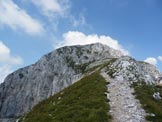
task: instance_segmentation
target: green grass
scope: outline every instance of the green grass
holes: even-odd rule
[[[110,107],[107,101],[108,101],[106,97],[105,93],[107,89],[106,87],[106,83],[105,79],[101,76],[100,76],[99,72],[95,72],[95,73],[85,77],[79,81],[68,87],[64,89],[64,90],[44,101],[35,106],[32,111],[23,117],[20,121],[27,122],[108,122],[111,120],[111,116],[108,112],[110,108]]]
[[[155,100],[152,95],[156,92],[160,92],[162,95],[162,88],[158,87],[154,85],[148,85],[143,82],[139,83],[134,83],[133,86],[135,90],[135,94],[137,99],[139,99],[141,104],[142,104],[142,106],[146,112],[147,113],[151,113],[155,114],[155,117],[153,117],[149,115],[146,116],[146,118],[148,121],[155,122],[162,122],[162,100]]]

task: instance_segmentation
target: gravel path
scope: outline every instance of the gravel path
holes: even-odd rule
[[[110,103],[109,103],[111,108],[110,112],[113,117],[113,122],[146,122],[145,117],[146,113],[145,112],[141,107],[140,103],[139,102],[132,94],[134,91],[133,89],[129,87],[128,82],[117,79],[112,79],[103,71],[102,70],[101,74],[106,80],[106,81],[111,83],[107,86],[109,93],[107,96],[110,101]]]

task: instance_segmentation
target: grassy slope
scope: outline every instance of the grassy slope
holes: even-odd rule
[[[71,86],[65,89],[57,94],[42,102],[33,108],[33,110],[24,117],[25,119],[22,118],[20,121],[27,122],[108,122],[111,120],[111,116],[108,114],[109,108],[109,104],[108,106],[106,95],[103,93],[107,90],[106,86],[106,82],[105,79],[100,76],[98,71],[94,73],[85,77]]]
[[[152,95],[154,94],[152,93],[159,92],[162,94],[162,88],[160,88],[154,85],[147,85],[144,83],[140,84],[142,85],[136,84],[133,85],[133,86],[135,90],[135,94],[137,99],[139,99],[141,103],[143,108],[144,108],[147,113],[152,113],[156,115],[154,117],[152,116],[147,115],[146,118],[148,120],[154,122],[162,122],[162,100],[155,100]]]

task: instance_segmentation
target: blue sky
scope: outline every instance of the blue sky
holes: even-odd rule
[[[84,44],[96,42],[100,42],[108,45],[113,48],[121,50],[124,53],[130,55],[138,60],[144,60],[151,63],[155,65],[162,70],[162,52],[161,48],[162,42],[162,0],[38,0],[40,1],[32,0],[0,0],[0,83],[7,74],[17,69],[31,64],[35,62],[43,55],[55,49],[55,48],[67,45]]]

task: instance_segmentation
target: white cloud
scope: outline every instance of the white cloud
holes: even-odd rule
[[[74,16],[71,16],[71,20],[74,27],[83,26],[81,25],[86,25],[86,20],[84,15],[82,14],[80,14],[77,20]]]
[[[55,48],[61,47],[64,46],[78,45],[82,45],[94,43],[100,43],[110,46],[110,47],[121,51],[123,54],[128,55],[129,55],[129,52],[122,47],[122,45],[120,45],[118,41],[111,38],[111,37],[103,35],[99,36],[97,34],[85,35],[84,33],[76,31],[70,31],[68,32],[63,34],[63,41],[62,41],[55,46]]]
[[[17,56],[12,56],[9,48],[1,41],[0,42],[0,83],[3,82],[4,78],[10,73],[12,72],[12,66],[20,64],[22,64],[23,61],[21,57]]]
[[[66,12],[67,12],[70,7],[69,0],[38,0],[40,1],[34,0],[30,0],[34,5],[38,7],[41,12],[46,16],[51,17],[58,15],[64,16]]]
[[[145,59],[144,62],[146,62],[156,66],[157,64],[157,59],[153,57],[149,57]]]
[[[162,63],[162,56],[158,56],[158,58]]]
[[[61,19],[65,19],[63,20],[66,21],[71,22],[71,16],[72,16],[70,11],[71,9],[71,4],[70,0],[24,0],[26,4],[27,3],[30,3],[36,7],[36,8],[39,12],[39,14],[43,15],[45,18],[45,23],[47,28],[46,29],[51,32],[49,32],[49,33],[57,31],[58,27],[59,24]]]
[[[10,50],[1,40],[0,42],[0,63],[15,64],[21,64],[22,62],[22,61],[21,57],[17,56],[11,56],[10,51]]]
[[[38,8],[41,14],[47,17],[48,17],[48,21],[49,21],[52,27],[56,32],[57,28],[58,24],[59,24],[59,20],[62,18],[66,20],[67,21],[69,21],[72,26],[75,27],[81,27],[86,25],[86,28],[88,24],[86,23],[86,19],[83,13],[82,12],[77,15],[79,16],[76,16],[72,15],[71,10],[71,4],[70,0],[38,0],[40,1],[34,0],[29,0],[30,2]],[[27,0],[25,1],[29,2]]]
[[[8,65],[2,65],[4,66],[0,66],[0,83],[2,83],[8,74],[12,72],[12,70],[10,66]]]
[[[5,25],[15,30],[18,29],[20,29],[26,32],[27,33],[32,35],[41,33],[44,30],[42,26],[39,21],[38,21],[34,19],[28,14],[27,13],[26,11],[22,9],[16,4],[11,0],[0,0],[0,25]]]

